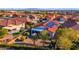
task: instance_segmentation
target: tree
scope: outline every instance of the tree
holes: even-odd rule
[[[76,21],[79,22],[79,18],[77,18]]]
[[[43,41],[43,47],[44,45],[45,40],[49,40],[50,37],[48,32],[49,31],[45,30],[41,32],[41,37],[40,37]]]
[[[66,38],[62,37],[58,37],[60,38],[58,39],[56,45],[57,43],[57,47],[60,49],[64,49],[67,50],[71,48],[73,45],[72,41],[65,37]]]
[[[1,31],[3,34],[7,34],[8,33],[8,29],[2,28]]]
[[[27,37],[31,34],[29,32],[25,32],[25,36]]]
[[[25,14],[31,14],[31,11],[24,11]]]
[[[34,25],[30,22],[29,22],[25,24],[25,28],[27,29],[32,27]]]
[[[32,35],[33,39],[33,43],[35,46],[35,42],[37,38],[37,34],[36,33]]]
[[[75,42],[78,42],[79,40],[79,31],[75,30],[71,28],[65,28],[57,30],[60,32],[57,36],[56,38],[57,40],[56,44],[59,49],[69,49],[74,48]]]
[[[1,30],[0,28],[0,38],[4,37],[5,34],[8,34],[8,29],[6,29],[2,28]]]
[[[21,40],[25,42],[26,40],[26,36],[22,36],[21,39]]]

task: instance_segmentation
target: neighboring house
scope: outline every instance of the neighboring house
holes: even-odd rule
[[[79,30],[79,25],[75,25],[75,26],[70,27],[74,29],[76,30]]]
[[[76,22],[75,20],[69,20],[71,21],[66,21],[63,25],[63,27],[68,28],[72,27],[78,24]]]
[[[20,30],[20,29],[25,28],[25,23],[27,22],[26,18],[20,18],[16,17],[18,18],[8,18],[0,20],[0,26],[4,26],[2,27],[5,28],[9,30],[11,32],[9,33],[13,33]]]
[[[7,26],[12,25],[10,24],[17,25],[27,22],[25,21],[27,21],[26,18],[20,18],[16,17],[18,18],[3,18],[1,19],[0,17],[0,25],[5,26],[3,27]]]
[[[8,29],[10,34],[13,33],[20,31],[20,30],[25,28],[25,23],[21,23],[23,24],[15,25],[11,25],[4,27],[2,27]]]

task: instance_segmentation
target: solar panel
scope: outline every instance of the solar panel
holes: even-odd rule
[[[57,23],[52,21],[50,22],[48,22],[47,25],[49,27],[54,27],[52,26],[57,25]]]

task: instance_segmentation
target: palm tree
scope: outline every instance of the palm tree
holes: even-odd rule
[[[37,34],[35,33],[32,35],[33,39],[33,43],[35,46],[35,42],[37,38]]]

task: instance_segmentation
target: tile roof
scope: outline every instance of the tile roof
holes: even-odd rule
[[[72,27],[73,29],[78,30],[79,30],[79,25],[76,25]]]
[[[63,27],[69,28],[70,27],[77,25],[76,21],[72,20],[70,21],[66,21],[63,25]]]
[[[27,22],[26,18],[20,18],[16,17],[18,18],[12,18],[1,20],[0,23],[1,26],[7,26],[11,24],[17,25]]]
[[[58,26],[54,25],[51,29],[49,26],[48,30],[51,32],[56,32],[56,31],[58,28]]]
[[[56,32],[56,31],[58,27],[59,26],[55,25],[51,27],[48,27],[48,30],[51,32]],[[47,23],[51,22],[51,20],[43,24],[45,27]],[[53,21],[56,22],[57,24],[61,24],[57,21]]]

